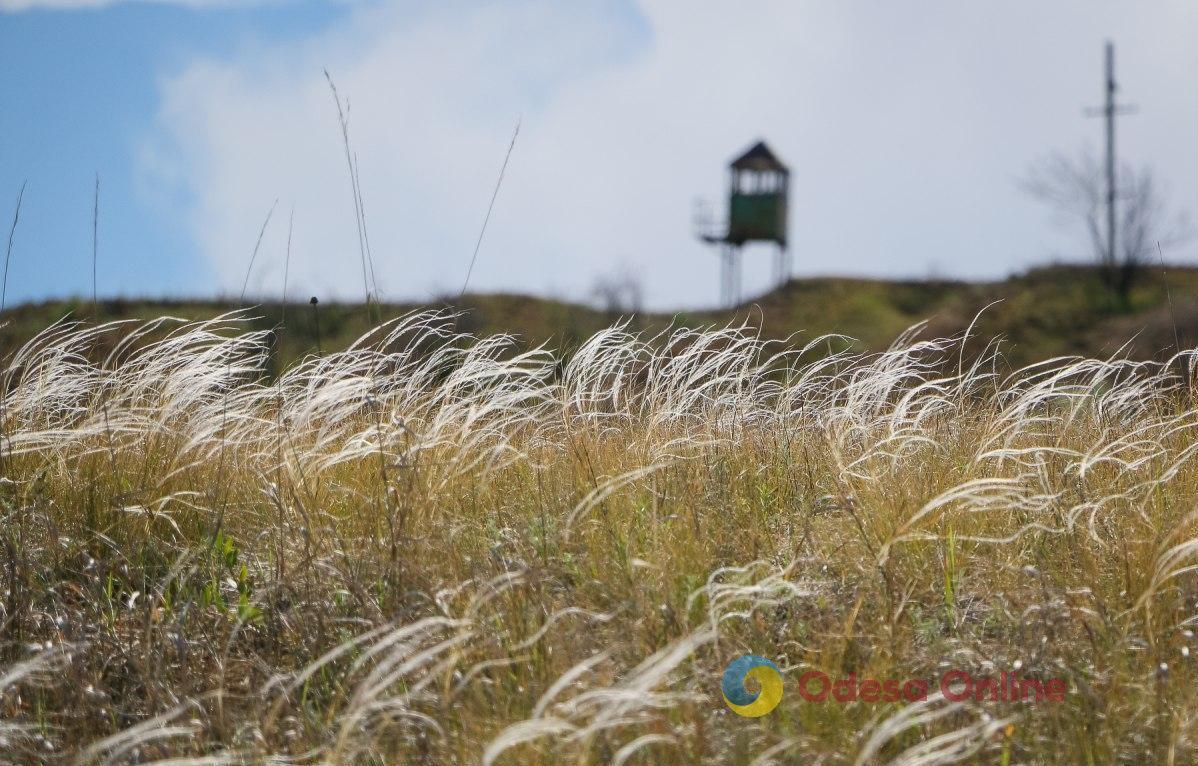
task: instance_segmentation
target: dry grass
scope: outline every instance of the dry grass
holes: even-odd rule
[[[519,352],[509,338],[456,336],[448,317],[424,312],[382,327],[344,353],[309,358],[268,382],[268,335],[241,331],[237,316],[183,324],[150,345],[135,342],[145,325],[53,326],[6,361],[3,398],[0,761],[86,764],[171,763],[689,764],[694,763],[1191,763],[1198,757],[1198,690],[1190,650],[1198,607],[1197,412],[1188,353],[1166,365],[1066,358],[1003,374],[994,351],[962,353],[963,338],[923,341],[906,334],[885,354],[826,356],[827,341],[774,346],[737,327],[639,338],[618,326],[594,336],[565,364],[547,349]],[[958,702],[933,694],[917,704],[804,702],[796,678],[810,668],[838,676],[934,679],[947,668],[1068,681],[1064,703]],[[763,719],[740,719],[723,706],[718,685],[724,664],[747,650],[774,659],[788,682],[781,706]],[[104,359],[91,358],[117,334],[130,340]]]

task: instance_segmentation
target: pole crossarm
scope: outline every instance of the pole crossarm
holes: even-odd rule
[[[1113,43],[1108,41],[1105,46],[1105,104],[1101,107],[1088,107],[1083,112],[1089,117],[1101,117],[1105,120],[1106,156],[1106,212],[1107,224],[1105,261],[1112,267],[1116,264],[1117,244],[1117,203],[1118,199],[1116,175],[1117,170],[1116,157],[1116,117],[1138,113],[1138,108],[1133,105],[1124,105],[1116,103],[1116,94],[1118,86],[1115,76],[1115,60]]]

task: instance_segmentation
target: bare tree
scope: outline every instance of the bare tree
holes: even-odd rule
[[[634,315],[640,313],[643,303],[643,289],[640,281],[625,264],[612,274],[596,277],[591,290],[592,297],[609,315],[616,316],[622,314]]]
[[[1023,189],[1061,214],[1083,231],[1093,258],[1100,265],[1103,280],[1125,306],[1128,302],[1131,291],[1158,242],[1162,245],[1175,244],[1188,238],[1190,231],[1185,215],[1171,210],[1150,168],[1146,166],[1137,168],[1125,163],[1119,170],[1116,192],[1116,223],[1113,244],[1106,230],[1107,198],[1104,166],[1090,152],[1083,152],[1075,160],[1057,152],[1036,165],[1020,183]]]

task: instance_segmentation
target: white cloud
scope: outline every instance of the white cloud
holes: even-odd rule
[[[0,0],[0,12],[17,12],[33,10],[75,10],[104,8],[112,5],[137,2],[182,5],[199,8],[214,8],[248,4],[256,0]]]
[[[1099,99],[1101,39],[1117,31],[1122,79],[1142,113],[1125,124],[1124,145],[1130,156],[1153,161],[1183,201],[1198,210],[1198,159],[1186,149],[1198,125],[1198,110],[1184,99],[1184,79],[1198,67],[1198,54],[1189,43],[1198,12],[1182,2],[1099,11],[1083,0],[1037,5],[930,3],[920,5],[749,0],[738,5],[642,0],[639,21],[603,2],[563,4],[545,0],[498,4],[444,4],[431,9],[359,8],[344,25],[312,40],[249,50],[226,61],[198,61],[164,83],[159,133],[144,152],[162,193],[190,198],[184,218],[229,291],[238,290],[261,219],[275,197],[296,208],[292,271],[295,289],[356,298],[362,289],[351,200],[333,104],[320,70],[327,66],[351,104],[351,124],[379,284],[387,298],[419,297],[459,288],[513,124],[522,115],[524,125],[474,274],[471,288],[584,294],[595,276],[626,264],[641,275],[653,306],[709,303],[715,294],[716,258],[690,237],[692,196],[719,197],[725,159],[761,135],[768,139],[795,171],[792,228],[796,264],[801,272],[922,275],[933,265],[950,275],[998,276],[1044,256],[1050,224],[1011,181],[1038,153],[1098,138],[1098,124],[1081,118],[1080,107]],[[276,216],[252,284],[273,291],[280,281],[286,215]],[[750,253],[750,285],[762,285],[767,259]]]
[[[0,0],[0,11],[9,12],[14,12],[38,9],[73,9],[96,8],[108,5],[121,0]]]

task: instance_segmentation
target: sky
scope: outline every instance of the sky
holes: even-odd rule
[[[285,285],[291,298],[361,299],[364,287],[353,195],[328,72],[345,100],[378,291],[384,300],[428,299],[469,290],[516,292],[586,300],[600,278],[630,273],[656,310],[712,305],[718,294],[716,254],[692,235],[695,198],[722,205],[727,161],[763,137],[792,169],[790,237],[796,276],[997,279],[1047,261],[1086,259],[1085,248],[1064,222],[1021,191],[1017,180],[1050,151],[1099,150],[1103,126],[1082,111],[1102,102],[1102,43],[1115,41],[1122,98],[1138,110],[1118,124],[1121,157],[1153,168],[1176,208],[1198,213],[1198,101],[1192,83],[1198,64],[1198,4],[1188,0],[835,0],[743,0],[734,4],[683,0],[459,0],[383,2],[376,0],[0,0],[0,215],[6,232],[21,185],[26,184],[6,288],[7,303],[92,294],[93,194],[100,175],[96,288],[102,296],[150,297],[280,295]],[[744,260],[747,295],[768,289],[769,250],[749,247]],[[520,129],[472,272],[472,254],[516,125]],[[1198,241],[1170,246],[1169,260],[1198,263]]]

